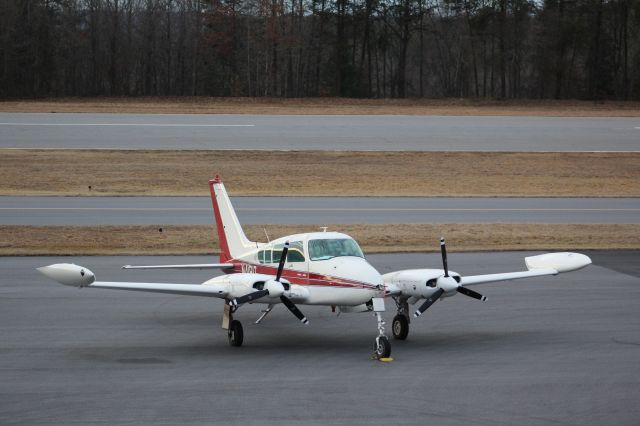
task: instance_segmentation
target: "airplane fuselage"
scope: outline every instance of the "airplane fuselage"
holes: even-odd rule
[[[290,246],[282,276],[290,285],[293,292],[298,286],[304,289],[298,289],[304,296],[300,302],[317,305],[354,306],[367,303],[374,297],[382,297],[384,293],[383,279],[379,272],[365,260],[356,242],[348,235],[331,232],[322,232],[293,235],[264,244],[257,244],[257,247],[228,262],[234,266],[226,272],[235,274],[234,282],[239,278],[237,274],[263,274],[270,277],[276,274],[284,242],[289,240]],[[237,297],[253,291],[255,287],[237,288],[239,294],[231,295]],[[278,299],[270,300],[267,296],[259,303],[278,303]],[[206,282],[218,284],[221,276]]]

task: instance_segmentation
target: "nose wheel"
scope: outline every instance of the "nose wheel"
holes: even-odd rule
[[[377,337],[374,346],[374,352],[375,358],[379,360],[385,358],[389,358],[391,353],[391,344],[386,336],[382,335]]]
[[[385,322],[383,319],[381,314],[384,310],[384,301],[381,299],[373,299],[373,305],[374,311],[377,321],[378,335],[375,340],[373,358],[385,361],[390,359],[391,349],[391,345],[385,334]]]

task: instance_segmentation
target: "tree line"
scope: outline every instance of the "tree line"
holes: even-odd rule
[[[622,99],[640,99],[640,0],[1,0],[0,5],[0,97],[87,96],[249,96],[292,97],[329,96],[378,98],[443,97]]]

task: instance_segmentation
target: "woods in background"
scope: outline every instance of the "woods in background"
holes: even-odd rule
[[[450,97],[614,99],[640,100],[640,0],[315,0],[1,0],[0,5],[0,97],[85,96],[256,96],[289,97],[329,96],[352,97]]]

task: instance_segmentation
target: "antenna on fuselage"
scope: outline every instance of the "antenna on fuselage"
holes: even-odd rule
[[[270,239],[267,232],[265,227],[263,227],[263,230],[267,239],[267,242],[270,243]]]
[[[328,227],[326,226],[322,226],[324,227],[319,227],[321,228],[323,232],[327,232]]]

